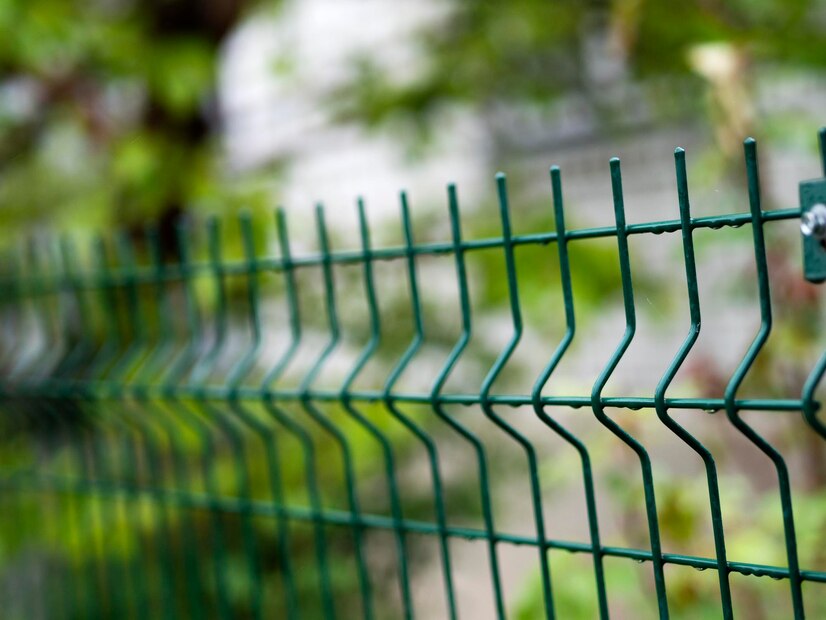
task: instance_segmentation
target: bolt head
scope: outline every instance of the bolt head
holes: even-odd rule
[[[818,203],[814,205],[801,216],[801,222],[800,226],[803,236],[812,237],[821,240],[826,239],[826,204]]]

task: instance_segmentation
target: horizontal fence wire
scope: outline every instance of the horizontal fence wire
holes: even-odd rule
[[[620,160],[610,160],[614,226],[567,229],[560,170],[550,169],[554,230],[513,235],[505,176],[496,176],[501,236],[470,240],[463,237],[457,188],[448,186],[449,241],[416,243],[406,195],[401,198],[402,246],[373,247],[364,204],[358,202],[359,250],[333,250],[323,208],[316,207],[317,252],[293,255],[284,212],[277,210],[278,256],[259,254],[251,216],[239,216],[241,259],[228,259],[220,221],[212,218],[202,230],[184,221],[171,241],[150,227],[138,240],[122,234],[95,240],[90,258],[82,259],[72,238],[38,238],[6,257],[0,270],[0,309],[5,315],[0,361],[0,408],[5,437],[0,444],[0,501],[13,523],[31,520],[5,554],[39,539],[55,557],[38,563],[40,580],[56,590],[55,603],[28,600],[11,609],[21,617],[83,618],[149,614],[160,617],[413,617],[417,615],[418,536],[433,539],[445,618],[461,616],[456,541],[477,541],[485,545],[491,615],[509,617],[501,546],[532,548],[538,568],[539,615],[565,618],[557,605],[568,583],[552,569],[551,551],[590,555],[594,607],[600,618],[611,617],[613,606],[606,559],[621,558],[646,563],[656,616],[671,616],[667,564],[716,571],[717,613],[733,619],[738,601],[731,575],[783,579],[794,618],[805,618],[804,582],[825,583],[826,572],[801,565],[788,464],[776,445],[741,416],[745,410],[795,415],[820,441],[826,437],[816,393],[826,368],[826,353],[811,367],[800,394],[789,397],[741,397],[741,389],[773,329],[765,225],[800,218],[800,209],[762,210],[755,141],[744,144],[749,213],[692,218],[684,151],[675,151],[679,219],[626,224]],[[668,391],[698,341],[702,321],[694,232],[749,227],[761,324],[718,398],[669,397]],[[608,396],[603,393],[636,335],[637,321],[629,237],[665,234],[680,235],[690,323],[686,335],[650,397]],[[671,414],[677,411],[723,412],[729,424],[773,465],[782,520],[784,563],[773,565],[730,560],[718,464],[709,446]],[[588,394],[548,395],[543,393],[577,336],[569,246],[598,237],[615,240],[625,325]],[[660,423],[702,460],[714,554],[710,557],[664,551],[651,453],[639,438],[608,413],[621,409],[653,411]],[[528,393],[495,392],[525,334],[516,250],[531,246],[552,248],[558,262],[566,330]],[[586,412],[635,455],[641,487],[646,538],[645,547],[605,545],[589,442],[553,415],[562,406]],[[467,354],[474,329],[467,258],[484,249],[498,252],[504,262],[509,335],[474,392],[450,392],[446,386]],[[544,490],[537,438],[521,430],[516,417],[530,415],[576,452],[585,502],[588,541],[559,540],[546,533],[547,509],[555,500]],[[427,391],[400,387],[404,373],[421,365],[428,338],[424,305],[430,284],[419,273],[426,256],[452,259],[460,330]],[[525,457],[529,536],[498,527],[492,450],[509,442]],[[412,327],[411,339],[391,363],[380,356],[384,331],[376,268],[383,261],[404,267]],[[445,428],[470,451],[479,502],[479,525],[458,525],[453,517],[441,437]],[[360,269],[360,292],[348,285],[346,296],[363,295],[367,343],[351,357],[337,387],[322,387],[328,369],[344,341],[339,268]],[[402,476],[412,444],[422,450],[429,509],[412,509]],[[271,300],[266,278],[279,280],[273,296],[284,306],[277,360],[272,361],[265,308]],[[477,409],[497,433],[481,432],[456,407]],[[364,478],[381,487],[382,510],[364,499]],[[368,366],[381,365],[381,387],[361,387]],[[355,441],[352,428],[371,440],[369,471],[362,469],[364,440]],[[307,305],[308,276],[321,293]],[[826,132],[820,131],[821,149],[826,167]],[[193,238],[206,232],[205,248],[197,248]],[[314,354],[308,363],[303,352],[310,340]]]
[[[62,290],[91,289],[139,284],[149,284],[165,281],[173,282],[212,273],[216,267],[208,261],[194,261],[186,264],[165,265],[161,274],[151,266],[137,266],[127,269],[116,266],[106,272],[74,273],[70,279],[60,276],[35,275],[22,281],[12,276],[0,274],[0,286],[13,296],[27,296],[47,294]],[[442,255],[470,251],[502,248],[505,242],[502,237],[474,240],[463,240],[456,244],[446,243],[413,244],[409,247],[393,247],[346,251],[331,251],[325,255],[318,254],[286,259],[282,257],[258,257],[243,261],[222,260],[220,269],[226,276],[271,271],[283,272],[304,267],[318,267],[325,263],[338,264],[359,264],[369,260],[391,260],[404,258],[409,255]],[[752,223],[752,217],[749,213],[690,218],[688,225],[692,230],[704,229],[736,228]],[[624,234],[633,235],[650,233],[657,234],[679,232],[682,228],[681,220],[665,220],[656,222],[629,224],[624,229]],[[564,231],[564,240],[591,239],[618,236],[616,225]],[[555,244],[560,238],[560,233],[554,232],[514,235],[508,240],[512,246]],[[763,222],[800,218],[800,208],[763,211],[760,217]]]

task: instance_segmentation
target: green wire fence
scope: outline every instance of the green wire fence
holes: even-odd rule
[[[463,617],[456,541],[484,544],[487,580],[473,585],[494,618],[511,615],[501,555],[504,546],[530,548],[536,564],[541,615],[566,617],[554,602],[572,585],[567,577],[552,570],[555,553],[587,554],[592,564],[587,574],[599,618],[614,613],[607,559],[635,560],[650,575],[658,616],[670,617],[668,565],[716,571],[716,608],[727,619],[737,612],[734,577],[769,577],[787,583],[788,608],[795,618],[806,617],[804,586],[826,583],[826,568],[800,565],[788,465],[777,447],[740,415],[745,411],[771,411],[795,418],[820,440],[826,437],[815,393],[826,368],[826,353],[821,355],[797,398],[743,398],[740,389],[772,331],[772,304],[764,227],[801,217],[801,209],[762,210],[755,141],[744,143],[749,211],[725,216],[691,217],[684,151],[675,151],[679,218],[627,225],[619,159],[609,162],[615,225],[567,230],[560,170],[552,167],[553,231],[513,235],[504,175],[496,176],[502,235],[480,239],[463,238],[457,189],[448,187],[449,240],[417,244],[405,195],[401,200],[402,246],[373,247],[364,204],[358,203],[359,250],[332,250],[323,208],[316,208],[318,252],[293,254],[283,211],[276,211],[278,254],[262,254],[250,216],[239,217],[241,257],[229,258],[221,222],[212,219],[202,228],[184,222],[172,239],[151,228],[143,235],[102,237],[84,254],[70,238],[37,238],[3,260],[1,280],[4,337],[0,361],[2,565],[5,606],[10,617],[412,618],[417,615],[417,582],[425,571],[439,586],[426,595],[442,599],[445,618]],[[761,324],[719,398],[674,398],[667,392],[700,336],[701,312],[694,242],[696,230],[750,227]],[[604,396],[605,388],[635,337],[637,322],[629,238],[674,233],[681,238],[690,321],[683,341],[650,397]],[[679,411],[724,411],[729,423],[773,464],[781,509],[785,561],[776,566],[732,561],[727,550],[718,466],[710,447],[671,415]],[[543,393],[576,337],[576,317],[569,248],[581,240],[615,239],[625,320],[625,331],[605,347],[611,356],[588,393],[554,397]],[[661,424],[698,456],[704,468],[714,554],[707,558],[664,550],[651,455],[642,441],[608,411],[640,410],[646,425]],[[546,248],[558,261],[566,328],[528,394],[493,391],[524,334],[516,254],[523,247]],[[554,415],[562,407],[593,418],[632,451],[640,469],[623,471],[625,477],[641,477],[648,544],[638,548],[604,545],[589,442]],[[474,330],[467,257],[484,250],[501,253],[505,267],[511,333],[477,390],[449,391],[447,382],[467,351]],[[542,486],[538,438],[521,430],[513,417],[521,406],[576,452],[587,520],[587,540],[558,540],[547,535],[547,507],[555,501]],[[420,263],[431,256],[453,261],[461,329],[427,390],[399,389],[403,375],[421,364],[429,336],[425,314],[431,284],[420,277]],[[530,512],[521,516],[532,534],[515,534],[497,524],[491,451],[503,442],[515,445],[527,464]],[[403,268],[412,336],[390,363],[380,351],[387,336],[375,266],[390,262]],[[342,344],[342,295],[336,277],[344,267],[359,268],[361,283],[348,282],[345,297],[363,296],[367,327],[366,340],[335,387],[320,387]],[[479,509],[474,519],[455,519],[441,438],[447,432],[473,455],[460,466],[473,474]],[[274,344],[268,310],[275,302],[282,308]],[[412,487],[407,467],[414,452],[423,470]],[[467,416],[483,416],[491,430],[480,432]],[[429,539],[435,552],[423,560],[421,546]],[[363,387],[363,377],[381,377],[381,383]],[[826,133],[821,132],[821,149],[826,167]]]

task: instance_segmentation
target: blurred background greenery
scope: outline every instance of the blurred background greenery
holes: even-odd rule
[[[235,213],[252,213],[258,254],[278,254],[271,210],[283,203],[291,216],[297,252],[314,248],[312,203],[325,200],[335,249],[358,247],[351,199],[365,191],[376,244],[400,244],[396,189],[411,188],[417,241],[449,240],[442,187],[449,178],[459,180],[467,238],[498,236],[491,174],[499,167],[509,172],[516,233],[547,231],[551,224],[546,167],[562,163],[569,227],[611,224],[606,160],[618,151],[624,159],[630,221],[676,218],[671,148],[687,145],[695,215],[746,212],[741,142],[748,134],[760,137],[765,209],[796,206],[796,183],[819,174],[814,138],[826,102],[826,5],[815,0],[572,1],[518,0],[502,3],[450,0],[407,2],[296,0],[1,0],[0,5],[0,245],[18,252],[14,267],[27,277],[60,272],[42,231],[70,233],[79,246],[78,270],[95,268],[88,240],[98,233],[125,232],[142,264],[151,259],[144,228],[157,226],[161,260],[174,263],[182,253],[175,227],[192,219],[191,251],[198,260],[209,256],[202,219],[221,216],[225,257],[236,261],[242,253]],[[26,593],[9,617],[117,617],[136,595],[117,586],[141,580],[153,615],[168,601],[177,617],[192,613],[183,586],[164,592],[163,551],[171,553],[177,576],[188,554],[210,546],[213,514],[205,508],[160,508],[153,501],[20,492],[0,515],[0,590]],[[243,455],[219,432],[209,455],[197,421],[239,415],[189,402],[178,405],[125,403],[111,426],[105,404],[15,405],[4,423],[3,467],[141,481],[154,457],[166,484],[177,485],[175,458],[189,463],[182,475],[189,490],[218,492],[273,503],[272,467],[281,468],[285,504],[303,506],[309,502],[302,443],[288,432],[279,455],[267,455],[267,440],[246,435]],[[141,285],[135,312],[151,336],[146,352],[122,364],[133,328],[99,361],[111,333],[102,301],[89,292],[88,333],[62,337],[61,350],[49,350],[59,292],[24,306],[31,318],[11,320],[5,334],[3,372],[15,377],[61,367],[61,356],[80,340],[89,351],[74,369],[74,377],[156,381],[178,362],[187,329],[181,291],[169,285],[169,317],[155,316],[155,291]],[[748,230],[697,233],[706,333],[674,388],[685,395],[719,397],[754,328],[756,302]],[[795,398],[823,344],[823,293],[801,280],[795,226],[776,225],[768,234],[777,328],[745,387],[750,395]],[[631,242],[642,332],[611,387],[617,394],[650,394],[684,334],[686,305],[678,240]],[[712,446],[721,461],[727,531],[734,559],[784,565],[775,475],[717,416],[699,420],[682,420]],[[585,394],[622,330],[614,244],[597,240],[571,246],[580,336],[553,388],[560,394]],[[705,488],[697,484],[698,463],[633,413],[614,412],[658,457],[657,480],[664,540],[669,551],[711,555]],[[564,331],[558,264],[546,247],[524,247],[517,257],[527,336],[496,390],[525,393]],[[647,547],[642,497],[633,456],[575,411],[559,411],[558,416],[585,438],[594,455],[608,543]],[[803,566],[823,570],[825,451],[799,419],[759,413],[753,419],[793,461]],[[485,251],[468,258],[477,331],[450,387],[473,393],[509,334],[505,270],[500,253]],[[219,282],[210,273],[195,279],[195,302],[204,317],[206,345],[183,368],[220,380],[249,344],[245,275],[227,277],[229,344],[215,341]],[[450,260],[421,259],[427,344],[404,386],[425,391],[457,337],[459,320]],[[377,266],[383,327],[381,347],[360,382],[380,386],[413,337],[403,264]],[[576,457],[550,438],[542,446],[544,488],[557,538],[585,540]],[[457,412],[491,446],[498,522],[504,530],[528,529],[524,463],[471,410]],[[464,449],[427,409],[407,411],[433,435],[444,455],[451,522],[479,525],[477,476]],[[422,447],[373,403],[363,413],[391,437],[400,467],[406,517],[432,521],[432,488],[424,483]],[[345,341],[319,383],[338,386],[368,336],[360,271],[345,266],[335,270]],[[324,411],[340,422],[352,447],[365,512],[387,513],[380,446],[336,406]],[[265,616],[285,613],[276,528],[271,517],[225,516],[226,531],[254,528],[260,551]],[[593,618],[596,614],[588,557],[553,555],[560,617]],[[297,387],[327,336],[317,269],[300,274],[301,319],[310,349],[284,372],[283,385]],[[608,562],[612,609],[619,618],[655,617],[655,596],[646,568]],[[718,598],[713,574],[669,569],[669,596],[675,618],[714,616]],[[251,617],[251,579],[242,536],[231,535],[224,556],[197,554],[204,575],[225,561],[232,617]],[[267,346],[250,378],[265,374],[288,338],[283,280],[270,273],[260,277]],[[734,583],[739,616],[770,619],[790,614],[785,584],[745,578]],[[516,617],[538,618],[542,604],[533,560],[516,552],[506,558],[508,602]],[[399,616],[390,534],[367,535],[379,617]],[[467,618],[489,615],[485,555],[457,542],[454,550],[466,575],[460,602]],[[423,543],[414,555],[415,600],[423,618],[442,615],[435,544]],[[343,475],[335,441],[312,427],[325,507],[347,508]],[[312,527],[299,524],[290,544],[300,601],[318,617]],[[337,599],[345,609],[359,609],[351,538],[329,527]],[[62,578],[86,570],[113,598],[103,600]],[[147,354],[162,337],[165,319],[176,339],[169,355]],[[812,618],[825,613],[823,593],[806,585]],[[211,609],[219,595],[207,579],[197,592]],[[268,421],[267,407],[255,404],[248,415]],[[127,296],[115,301],[119,316],[130,316]],[[544,433],[521,413],[524,432]],[[69,533],[50,514],[65,515]],[[35,333],[28,351],[18,343]]]
[[[345,17],[339,37],[348,70],[325,76],[320,110],[301,113],[328,115],[335,122],[397,127],[396,139],[411,147],[431,133],[451,131],[440,112],[457,104],[466,115],[481,114],[491,135],[491,149],[504,149],[517,140],[502,123],[503,110],[553,111],[554,100],[572,95],[593,120],[581,133],[640,129],[639,124],[673,121],[676,114],[703,114],[724,154],[737,155],[741,139],[756,129],[755,84],[763,72],[785,70],[819,81],[826,56],[822,4],[812,0],[743,2],[691,1],[673,5],[635,0],[608,2],[549,2],[520,0],[502,5],[458,1],[428,2],[419,10],[404,2],[398,13],[415,24],[427,16],[426,27],[382,40],[381,49],[357,46],[360,35],[354,19],[365,15],[392,23],[394,12],[375,3],[334,9],[322,3],[299,4],[244,0],[222,0],[215,2],[101,0],[85,2],[5,0],[0,8],[0,136],[3,179],[0,189],[4,238],[41,223],[67,228],[136,227],[148,221],[169,223],[203,202],[218,210],[255,198],[249,195],[257,170],[234,171],[221,142],[235,112],[219,78],[228,48],[258,23],[283,21],[308,31],[328,13]],[[286,33],[283,52],[263,59],[272,80],[312,90],[299,76],[318,70],[298,39]],[[289,163],[289,153],[276,152],[258,168],[273,174]],[[293,118],[272,118],[262,129],[278,135]],[[387,62],[394,46],[414,48],[402,62]],[[242,60],[261,65],[252,44]],[[267,85],[246,83],[247,91]]]

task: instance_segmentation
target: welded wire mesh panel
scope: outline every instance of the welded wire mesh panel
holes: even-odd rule
[[[826,431],[815,395],[826,366],[822,351],[795,394],[741,391],[773,332],[767,229],[800,219],[800,208],[762,209],[755,144],[745,141],[747,211],[692,218],[684,151],[675,151],[678,217],[627,224],[619,159],[610,162],[614,225],[567,229],[560,170],[553,168],[546,231],[514,234],[504,175],[496,176],[500,233],[484,238],[463,237],[457,190],[449,186],[443,238],[418,243],[405,196],[401,199],[401,244],[374,247],[364,205],[359,202],[357,247],[334,249],[323,209],[316,208],[316,250],[293,252],[284,213],[276,212],[275,241],[265,245],[269,226],[242,215],[237,221],[184,222],[174,234],[108,235],[85,245],[66,237],[36,237],[3,259],[0,481],[4,618],[216,617],[220,618],[561,617],[666,617],[686,612],[749,617],[766,602],[755,592],[770,592],[772,613],[816,617],[826,613],[825,501],[807,500],[794,508],[789,460],[799,463],[799,441],[821,456]],[[739,228],[750,231],[748,275],[755,292],[759,322],[718,396],[671,396],[669,390],[693,353],[704,322],[694,237]],[[610,383],[635,340],[639,299],[634,279],[652,265],[633,263],[633,244],[645,244],[666,232],[679,244],[687,326],[652,394],[611,396]],[[617,268],[623,327],[609,341],[596,342],[603,362],[588,390],[550,389],[576,341],[592,338],[588,331],[577,331],[574,277],[577,245],[596,240],[612,244],[608,260]],[[546,285],[565,324],[552,341],[534,343],[543,353],[531,389],[498,390],[526,333],[521,302],[539,264],[518,259],[526,251],[553,262],[557,273]],[[742,525],[758,512],[757,499],[724,509],[733,491],[717,470],[732,447],[703,431],[715,413],[713,433],[730,433],[771,475],[761,480],[779,530],[768,562],[742,561],[743,548],[770,549],[770,535]],[[460,369],[481,326],[475,323],[473,261],[485,253],[496,256],[506,308],[499,314],[497,350],[474,356],[479,379]],[[598,460],[615,484],[635,489],[628,515],[639,535],[619,545],[609,543],[619,509],[597,489]],[[696,466],[688,480],[663,490],[657,483],[670,457],[648,441],[654,428],[690,453]],[[690,516],[674,499],[687,489],[700,509],[703,525],[690,525],[679,547],[674,533]],[[802,431],[787,438],[752,422],[751,413],[770,413]],[[565,492],[546,482],[553,464],[562,462],[570,483]],[[566,517],[582,535],[556,535],[567,504],[578,506]],[[620,449],[605,455],[594,429]],[[806,353],[780,344],[781,355],[805,357]],[[822,470],[824,460],[808,459],[802,466]],[[628,575],[638,575],[640,589],[632,595]],[[696,568],[693,582],[678,570]]]

